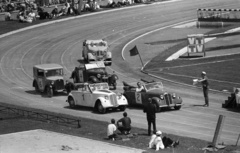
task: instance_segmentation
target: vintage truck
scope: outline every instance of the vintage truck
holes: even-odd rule
[[[109,50],[109,48],[107,42],[101,39],[102,40],[86,40],[83,42],[83,46],[82,55],[83,58],[86,63],[90,63],[98,61],[103,61],[106,66],[111,66],[112,62],[112,54]]]
[[[71,75],[71,79],[72,78],[74,83],[85,83],[83,82],[94,83],[107,82],[110,87],[112,88],[109,88],[115,90],[117,85],[118,76],[113,72],[112,74],[107,73],[106,68],[103,62],[101,61],[99,62],[92,63],[80,65],[74,69]]]
[[[33,84],[32,84],[35,89],[36,92],[46,92],[48,96],[48,97],[52,97],[55,92],[61,92],[65,90],[65,84],[64,79],[63,68],[61,65],[57,64],[41,64],[39,65],[35,65],[33,68],[33,79],[34,77]]]

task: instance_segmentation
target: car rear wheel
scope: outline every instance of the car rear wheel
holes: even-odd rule
[[[103,107],[100,101],[99,103],[98,101],[97,106],[97,111],[102,114],[106,113],[106,108]]]
[[[53,98],[53,89],[49,87],[47,87],[47,96],[51,98],[52,96]]]
[[[125,111],[126,110],[126,106],[124,105],[120,106],[119,107],[120,111]]]
[[[73,98],[69,98],[68,101],[70,108],[74,108],[75,106],[75,102]]]
[[[174,106],[175,111],[176,110],[180,110],[181,106],[182,105],[178,106]]]

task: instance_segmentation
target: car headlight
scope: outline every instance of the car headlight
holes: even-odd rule
[[[103,97],[107,100],[110,98],[107,96]]]
[[[175,100],[176,97],[176,94],[174,93],[173,92],[172,96]]]
[[[160,95],[160,99],[163,100],[164,100],[164,96],[162,95]]]

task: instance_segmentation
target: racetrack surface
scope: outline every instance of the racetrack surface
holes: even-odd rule
[[[135,8],[123,8],[115,11],[92,15],[71,20],[52,24],[11,35],[0,39],[1,74],[0,89],[1,102],[12,103],[18,105],[43,109],[54,112],[58,112],[100,120],[108,121],[112,118],[118,119],[122,116],[122,112],[112,112],[102,115],[96,114],[86,109],[81,108],[76,110],[69,109],[68,105],[65,101],[67,96],[62,94],[52,98],[48,98],[35,92],[32,86],[32,67],[37,64],[48,63],[57,63],[63,65],[66,75],[68,79],[74,67],[80,64],[82,46],[82,42],[86,39],[106,39],[111,44],[110,48],[113,54],[113,65],[107,69],[110,71],[114,70],[121,79],[117,81],[119,86],[117,92],[123,92],[121,81],[135,83],[142,78],[150,80],[154,79],[140,72],[141,64],[138,60],[130,60],[124,61],[121,56],[121,51],[124,45],[129,41],[142,34],[152,30],[189,20],[196,19],[196,11],[198,7],[207,8],[235,8],[240,3],[236,0],[214,0],[210,1],[206,0],[184,0],[171,3],[159,3],[139,6]],[[157,114],[157,128],[164,132],[212,141],[219,114],[226,116],[220,141],[226,144],[235,144],[240,130],[239,113],[229,111],[222,108],[222,104],[228,95],[220,92],[210,92],[210,108],[200,106],[204,103],[201,89],[163,81],[166,90],[178,93],[184,99],[184,105],[180,111],[165,111]],[[137,108],[129,108],[127,111],[133,122],[133,126],[138,127],[147,128],[146,117],[142,110]],[[150,55],[142,55],[145,60],[152,56]]]

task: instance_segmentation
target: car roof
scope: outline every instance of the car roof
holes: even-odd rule
[[[50,64],[45,64],[35,65],[34,67],[38,69],[50,70],[53,69],[62,69],[63,67],[61,65],[52,63]]]
[[[100,61],[98,62],[86,64],[85,65],[86,70],[97,68],[105,68],[104,62],[102,61]]]

